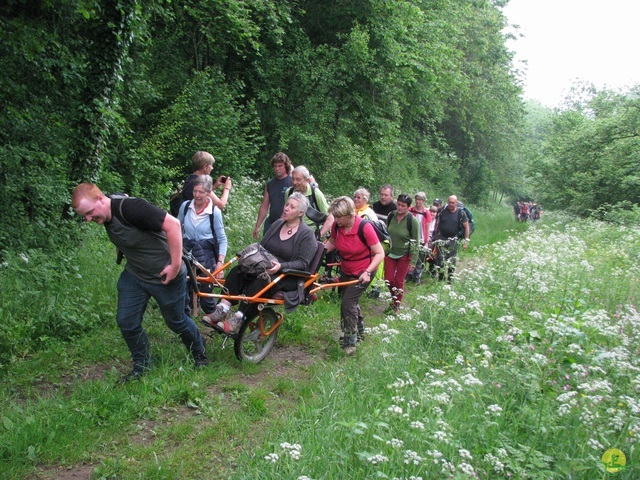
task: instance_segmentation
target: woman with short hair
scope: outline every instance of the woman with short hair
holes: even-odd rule
[[[182,225],[183,237],[183,248],[191,252],[195,259],[211,272],[224,263],[227,251],[228,243],[220,209],[214,206],[210,196],[213,186],[213,179],[208,175],[199,175],[193,181],[193,200],[185,201],[179,209],[178,219]],[[200,304],[205,314],[210,314],[214,309],[216,305],[215,299],[207,297],[200,297]],[[200,284],[200,291],[207,293],[211,293],[213,285],[209,282]],[[217,276],[222,277],[222,272]],[[188,303],[191,305],[191,298]]]
[[[370,195],[369,191],[364,188],[359,188],[354,192],[353,197],[353,203],[354,201],[356,215],[357,215],[363,218],[366,218],[372,221],[377,221],[377,216],[369,204]]]
[[[392,297],[391,303],[387,313],[397,314],[403,297],[405,276],[414,270],[417,259],[413,254],[420,246],[420,225],[418,221],[409,211],[412,201],[411,197],[406,194],[399,194],[396,201],[397,210],[389,215],[387,219],[387,227],[391,240],[391,247],[384,260],[384,277]]]
[[[349,355],[355,353],[358,336],[357,332],[358,324],[364,325],[362,312],[358,301],[374,276],[377,268],[384,258],[384,252],[373,226],[369,223],[365,223],[361,229],[362,218],[356,214],[355,204],[349,197],[343,196],[335,199],[329,206],[329,211],[336,219],[329,238],[325,243],[327,252],[338,251],[341,258],[341,267],[340,282],[358,279],[360,283],[340,288],[341,300],[341,328],[344,333],[341,346],[344,352]]]

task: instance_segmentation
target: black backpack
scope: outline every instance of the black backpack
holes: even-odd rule
[[[466,214],[468,219],[469,225],[469,235],[471,236],[475,229],[475,223],[472,212],[464,205],[458,209],[463,210]],[[462,225],[462,215],[459,215],[460,230],[458,235],[461,239],[464,237],[464,228]]]
[[[182,195],[182,190],[180,190],[171,194],[169,204],[169,213],[173,216],[177,218],[178,216],[180,207],[185,201]]]
[[[458,232],[456,236],[459,238],[464,238],[464,229],[462,219],[462,211],[464,211],[467,217],[469,224],[469,235],[473,234],[475,227],[475,223],[472,212],[464,205],[460,206],[459,204],[458,209],[458,220],[459,228]],[[436,219],[439,224],[441,213],[446,207],[439,209]]]
[[[186,200],[183,195],[184,190],[190,186],[194,182],[187,180],[182,186],[178,187],[178,191],[171,194],[169,204],[169,213],[173,216],[177,218],[179,213],[179,210],[181,206]]]
[[[363,217],[358,229],[358,235],[363,244],[367,245],[364,235],[363,231],[366,223],[370,223],[373,227],[379,240],[381,243],[390,241],[390,236],[387,229],[385,224],[381,221],[373,221],[367,218]]]

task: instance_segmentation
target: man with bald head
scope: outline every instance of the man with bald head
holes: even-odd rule
[[[434,239],[437,243],[436,267],[437,267],[439,280],[445,280],[445,268],[447,271],[447,276],[448,283],[451,283],[455,268],[458,251],[458,245],[461,241],[464,249],[468,247],[470,235],[470,229],[468,217],[464,211],[459,207],[460,203],[456,195],[452,195],[448,198],[446,207],[438,213],[434,233]]]

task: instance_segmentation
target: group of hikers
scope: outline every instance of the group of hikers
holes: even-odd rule
[[[516,221],[521,222],[527,222],[528,220],[535,221],[540,219],[542,214],[542,206],[539,204],[532,201],[518,201],[514,206],[514,216]]]
[[[364,320],[359,301],[368,286],[373,286],[369,296],[379,298],[381,288],[387,287],[392,297],[387,313],[395,316],[402,303],[405,280],[420,283],[424,272],[440,280],[452,281],[459,244],[467,249],[473,229],[472,214],[453,194],[445,204],[437,198],[428,206],[426,194],[418,191],[413,197],[403,192],[394,198],[394,187],[386,183],[379,189],[379,199],[371,204],[369,191],[361,187],[350,196],[339,196],[329,203],[306,166],[293,166],[286,153],[277,152],[270,161],[275,175],[265,185],[253,235],[274,259],[264,275],[249,273],[236,266],[224,276],[225,292],[232,296],[242,295],[249,297],[264,289],[283,269],[308,271],[312,261],[323,245],[327,256],[336,262],[326,262],[324,278],[333,275],[331,264],[338,265],[336,275],[340,282],[355,281],[340,288],[341,347],[347,355],[355,354],[357,342],[364,340]],[[181,191],[171,199],[170,213],[142,199],[118,195],[106,195],[93,183],[80,183],[72,193],[72,207],[84,220],[104,225],[110,240],[127,260],[118,282],[117,324],[132,355],[133,370],[122,377],[123,382],[139,378],[146,373],[152,362],[149,341],[141,323],[150,297],[156,300],[167,326],[178,335],[191,354],[197,367],[209,364],[201,334],[190,315],[185,267],[182,260],[183,247],[209,271],[215,273],[226,260],[228,243],[222,213],[229,200],[232,180],[227,176],[211,177],[215,159],[209,152],[199,151],[192,157],[193,173],[187,177]],[[235,335],[242,324],[258,315],[257,304],[200,297],[200,306],[205,314],[201,320],[205,325],[226,335]],[[285,277],[262,295],[269,298],[282,290],[288,308],[297,306],[300,300],[296,294],[299,286],[297,279]],[[200,291],[211,291],[211,284],[201,284]],[[234,314],[231,307],[238,303]]]

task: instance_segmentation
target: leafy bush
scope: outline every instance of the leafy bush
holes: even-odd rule
[[[636,226],[640,226],[640,207],[628,201],[623,201],[613,205],[606,203],[591,212],[590,216],[596,219],[619,225]]]
[[[78,251],[64,250],[55,256],[37,249],[31,249],[18,254],[4,251],[4,260],[0,268],[0,316],[4,319],[0,326],[0,366],[46,347],[51,339],[68,340],[96,328],[113,319],[115,311],[115,277],[120,269],[115,264],[115,250],[108,247],[105,233],[86,228],[88,236]]]
[[[162,112],[160,120],[150,137],[140,144],[128,160],[130,164],[128,171],[132,173],[132,181],[128,188],[132,194],[141,195],[156,203],[166,201],[172,181],[182,182],[186,173],[191,173],[191,159],[196,150],[206,150],[216,158],[215,172],[238,177],[252,173],[262,140],[259,134],[257,115],[252,103],[242,104],[240,95],[241,85],[225,83],[222,73],[212,68],[195,74],[174,103]],[[120,172],[125,165],[120,164],[116,166]]]

